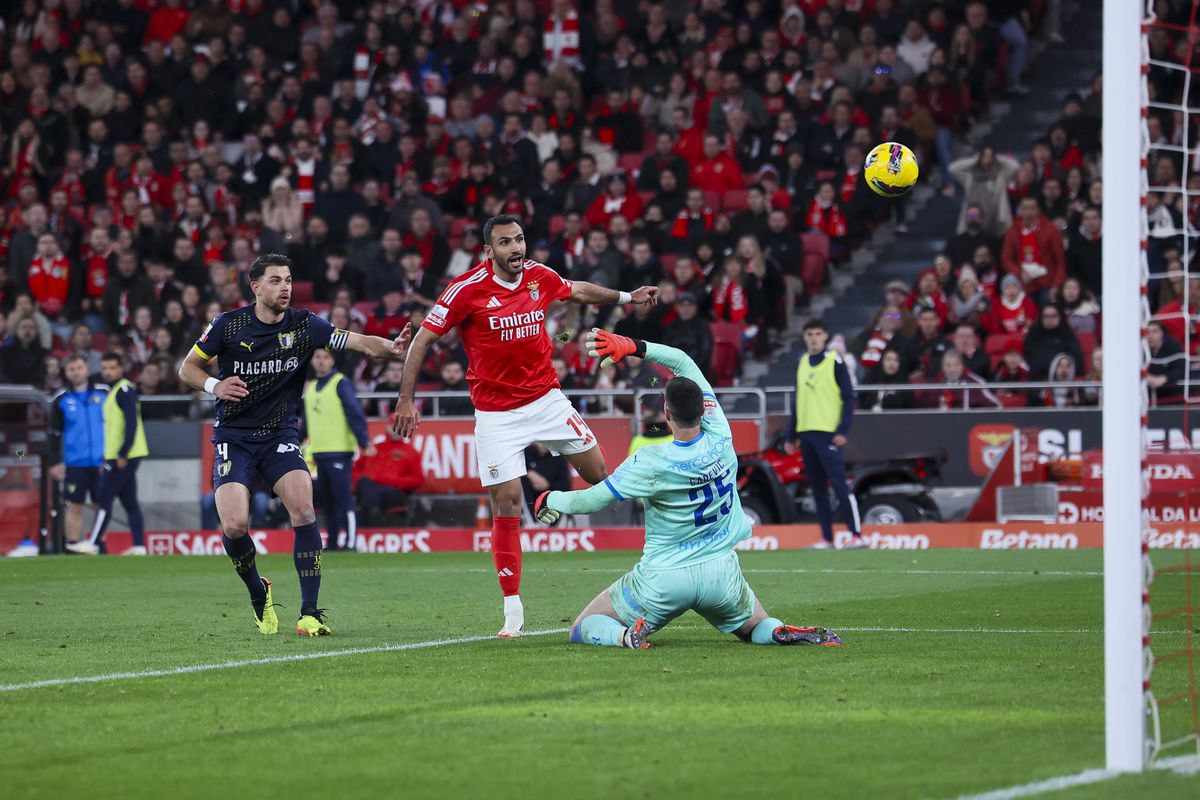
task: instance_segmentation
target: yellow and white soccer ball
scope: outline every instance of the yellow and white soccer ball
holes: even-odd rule
[[[919,166],[915,156],[909,148],[896,142],[885,142],[874,147],[866,157],[864,165],[864,177],[869,188],[877,194],[886,197],[898,197],[908,192],[916,182],[919,176]]]

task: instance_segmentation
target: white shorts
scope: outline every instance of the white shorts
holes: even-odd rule
[[[588,451],[597,446],[596,438],[580,414],[559,389],[553,389],[536,400],[518,408],[502,411],[476,411],[475,433],[479,475],[482,485],[486,487],[522,477],[526,474],[525,449],[534,442],[540,442],[558,455],[569,455]]]

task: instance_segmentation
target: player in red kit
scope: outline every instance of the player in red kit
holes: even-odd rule
[[[550,303],[568,300],[583,304],[656,304],[658,289],[644,286],[630,293],[563,278],[548,266],[526,259],[526,242],[518,217],[500,214],[487,220],[483,228],[485,261],[450,284],[430,311],[409,348],[393,422],[394,430],[403,437],[413,436],[421,420],[413,400],[417,378],[428,347],[451,328],[458,326],[469,363],[467,379],[476,413],[476,445],[480,479],[491,498],[493,517],[491,549],[504,600],[504,625],[498,636],[505,638],[521,635],[525,613],[519,595],[521,563],[519,528],[522,491],[520,479],[526,472],[524,449],[537,440],[566,458],[584,479],[593,485],[608,477],[604,456],[587,424],[562,393],[552,362],[553,346],[544,324]]]

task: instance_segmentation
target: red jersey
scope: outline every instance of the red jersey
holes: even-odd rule
[[[526,260],[524,269],[514,285],[504,283],[492,273],[490,262],[485,261],[450,284],[427,315],[422,326],[439,336],[458,326],[469,364],[466,376],[473,405],[480,411],[504,411],[527,405],[560,386],[551,362],[554,347],[545,329],[546,312],[551,302],[569,299],[573,284],[548,267],[532,260]]]

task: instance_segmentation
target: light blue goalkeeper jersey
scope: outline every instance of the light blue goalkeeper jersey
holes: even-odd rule
[[[645,509],[646,538],[641,564],[646,568],[675,568],[699,563],[724,555],[751,534],[751,527],[742,510],[736,486],[737,461],[729,425],[708,381],[687,355],[675,348],[648,342],[645,358],[697,383],[705,396],[705,411],[698,436],[689,442],[677,441],[644,446],[626,460],[603,483],[577,492],[552,492],[547,499],[548,507],[567,514],[592,513],[618,500],[640,499]]]

